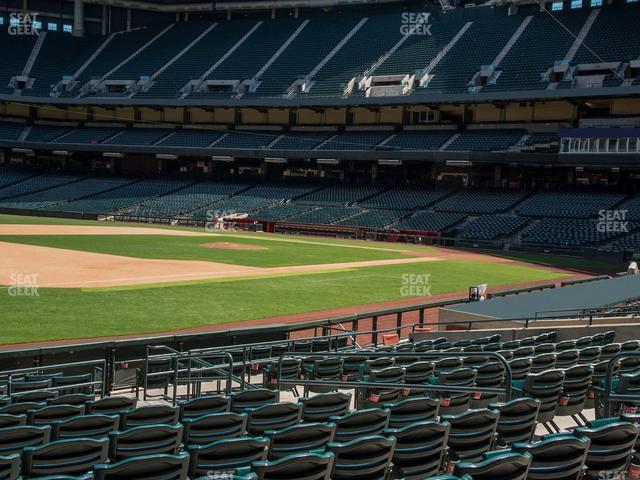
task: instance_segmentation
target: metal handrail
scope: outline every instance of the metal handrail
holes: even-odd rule
[[[174,379],[173,400],[174,406],[177,399],[177,388],[180,383],[186,383],[188,387],[187,397],[190,398],[190,385],[194,382],[200,383],[204,380],[217,380],[225,378],[224,370],[220,370],[217,365],[210,365],[209,367],[199,368],[195,370],[196,372],[212,370],[217,373],[221,373],[219,377],[199,377],[193,378],[191,374],[195,371],[191,368],[191,364],[192,360],[203,361],[196,356],[195,356],[188,353],[183,356],[176,358],[176,365],[182,360],[189,360],[189,366],[187,369],[188,375],[186,379],[180,379],[178,370],[176,368],[176,375]],[[220,352],[215,355],[228,360],[227,365],[228,371],[226,377],[226,391],[230,392],[232,388],[232,383],[235,377],[233,374],[234,364],[232,355],[226,352]]]
[[[623,359],[636,357],[640,357],[640,351],[630,351],[628,352],[619,352],[611,357],[607,366],[605,377],[605,382],[603,390],[605,418],[610,417],[612,413],[612,403],[615,401],[622,401],[629,400],[637,402],[640,402],[640,394],[636,395],[631,395],[619,394],[612,392],[613,373],[616,366]]]
[[[152,345],[147,347],[147,351],[145,359],[144,380],[144,387],[146,393],[147,385],[147,378],[149,374],[148,369],[148,363],[150,358],[159,359],[165,359],[169,360],[178,357],[177,362],[181,359],[186,358],[183,356],[188,355],[190,366],[192,361],[199,363],[201,368],[208,370],[216,368],[215,366],[193,354],[193,351],[181,352],[165,345]],[[169,355],[157,355],[150,357],[148,352],[151,350],[165,350],[169,352]],[[233,375],[233,370],[231,370],[232,379],[236,380],[244,386],[244,377],[238,378]],[[175,369],[179,369],[179,365],[176,365]],[[219,372],[222,374],[225,372],[221,371]],[[213,356],[215,356],[215,351]]]
[[[450,352],[374,352],[361,351],[357,352],[328,352],[318,356],[325,357],[371,357],[382,358],[386,357],[399,358],[405,357],[418,358],[429,358],[472,357],[494,358],[504,366],[504,389],[496,388],[471,386],[467,387],[450,385],[437,385],[375,382],[352,382],[317,380],[309,380],[282,378],[282,369],[284,357],[302,357],[309,356],[286,352],[281,355],[278,362],[278,384],[297,386],[320,386],[341,388],[348,387],[358,388],[369,387],[391,389],[399,389],[408,388],[417,390],[447,392],[472,393],[491,393],[504,394],[506,401],[511,400],[512,392],[512,370],[507,360],[500,354],[493,352],[455,352],[455,356]]]
[[[31,367],[16,369],[0,372],[0,378],[6,377],[8,386],[7,395],[29,393],[37,391],[55,391],[76,388],[95,386],[100,386],[100,396],[102,397],[106,394],[107,388],[107,362],[105,358],[100,360],[94,360],[44,366]],[[40,388],[32,390],[25,390],[18,392],[12,392],[13,377],[20,375],[43,372],[49,370],[59,371],[65,369],[78,367],[93,367],[93,373],[102,372],[102,379],[78,384],[68,385],[63,385],[45,388]]]
[[[640,314],[640,309],[636,306],[623,306],[607,305],[609,306],[584,308],[573,308],[550,310],[546,310],[536,311],[534,317],[538,319],[538,315],[543,313],[547,314],[551,313],[576,312],[572,317],[599,315],[605,316],[610,315],[622,314],[622,312],[630,312],[633,314]],[[639,297],[634,297],[634,299],[638,299]],[[612,312],[611,310],[616,310]]]
[[[184,353],[178,352],[176,354],[162,357],[168,360],[172,360],[173,369],[154,372],[145,371],[144,379],[145,397],[146,399],[149,378],[160,377],[172,377],[173,381],[172,396],[172,401],[175,406],[177,399],[177,391],[179,384],[186,384],[189,386],[193,383],[208,380],[219,380],[224,378],[227,384],[226,388],[230,393],[234,379],[233,372],[234,362],[231,354],[224,352],[220,352],[215,355],[228,360],[229,361],[225,364],[228,369],[227,373],[220,369],[223,365],[206,364],[194,369],[191,365],[192,360],[202,360],[195,356],[191,355],[187,352]],[[209,377],[192,377],[193,373],[203,372],[213,370],[221,376]],[[181,361],[189,361],[189,366],[181,368]],[[187,377],[180,377],[180,373],[187,372]],[[188,388],[188,397],[190,397],[191,388]]]

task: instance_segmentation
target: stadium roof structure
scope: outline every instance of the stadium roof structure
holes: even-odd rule
[[[359,5],[389,3],[400,3],[407,0],[226,0],[220,1],[200,0],[82,0],[83,3],[103,5],[160,12],[204,12],[238,10],[256,10],[288,8],[321,8],[339,6]],[[67,0],[73,2],[77,0]]]

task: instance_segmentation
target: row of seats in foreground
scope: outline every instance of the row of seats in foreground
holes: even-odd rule
[[[308,430],[291,449],[283,449],[281,457],[270,455],[272,438],[266,436],[226,439],[178,453],[143,455],[112,463],[107,463],[109,440],[84,438],[54,442],[42,447],[26,447],[22,455],[0,456],[0,474],[3,479],[16,480],[20,478],[75,479],[133,479],[140,480],[223,479],[270,479],[298,478],[306,480],[386,480],[390,479],[425,480],[450,472],[460,476],[466,475],[475,480],[499,478],[506,480],[558,480],[601,479],[605,475],[627,476],[627,470],[635,467],[633,456],[640,428],[634,418],[620,417],[600,420],[568,432],[552,434],[531,441],[513,442],[508,448],[496,449],[491,436],[485,438],[486,448],[460,459],[449,445],[453,429],[447,421],[417,423],[399,430],[387,429],[380,435],[362,435],[348,442],[326,441],[335,425],[327,423],[323,442],[311,444]],[[476,440],[472,434],[459,434],[460,443]],[[210,456],[202,455],[202,450],[207,450]],[[307,447],[307,452],[297,453]],[[269,432],[275,436],[280,432]]]

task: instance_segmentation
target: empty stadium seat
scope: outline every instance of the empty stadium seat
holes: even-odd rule
[[[472,409],[456,415],[442,415],[441,420],[450,424],[449,438],[447,443],[450,449],[450,455],[457,460],[463,460],[476,461],[480,459],[482,454],[491,450],[494,444],[494,439],[499,417],[499,412],[487,409]]]
[[[114,396],[110,397],[106,397],[86,404],[86,414],[103,414],[108,415],[119,414],[122,412],[135,408],[137,404],[137,399],[135,398],[118,396]]]
[[[55,422],[52,426],[52,439],[57,440],[76,438],[97,438],[108,437],[110,432],[118,431],[120,421],[120,417],[116,415],[91,414],[93,415],[87,415],[75,417],[63,421]]]
[[[247,409],[251,408],[255,408],[277,402],[279,398],[279,392],[266,389],[256,389],[252,390],[246,390],[239,392],[231,393],[231,412],[241,413]]]
[[[336,425],[331,423],[304,423],[290,426],[278,430],[269,430],[264,433],[270,440],[268,460],[276,460],[291,455],[303,453],[311,451],[318,451],[323,450],[328,443],[333,441],[335,437]]]
[[[236,471],[242,467],[250,466],[253,461],[266,460],[268,452],[269,439],[260,437],[244,437],[219,440],[206,445],[189,445],[188,450],[190,455],[189,472],[189,476],[194,477],[205,475],[209,472],[214,471],[222,471],[229,472]]]
[[[496,431],[498,435],[498,442],[504,445],[509,445],[515,442],[526,442],[531,441],[535,432],[541,402],[534,398],[523,397],[506,402],[493,403],[489,405],[489,409],[500,412]]]
[[[470,475],[473,479],[486,480],[497,477],[512,480],[522,480],[526,479],[532,458],[528,453],[497,452],[485,453],[480,461],[476,462],[468,462],[466,461],[457,463],[453,471],[454,475]]]
[[[556,414],[562,389],[565,373],[561,370],[555,369],[535,374],[527,374],[524,380],[520,381],[514,382],[514,387],[522,393],[522,395],[538,399],[541,403],[538,415],[538,422],[545,424],[547,423],[551,424]]]
[[[416,479],[426,478],[435,475],[444,468],[444,460],[446,456],[450,425],[446,422],[439,423],[432,421],[416,422],[400,428],[389,428],[384,431],[384,435],[396,438],[396,444],[392,458],[393,466],[393,478]]]
[[[335,480],[357,479],[366,480],[383,480],[387,478],[390,463],[393,456],[396,443],[395,437],[387,437],[376,435],[368,435],[343,443],[328,443],[327,450],[335,455],[334,469],[331,478]]]
[[[182,480],[187,479],[188,469],[190,457],[188,453],[184,452],[176,455],[151,455],[132,458],[109,464],[98,464],[94,469],[94,480],[122,480],[134,478],[142,480],[144,479],[171,480]]]
[[[259,435],[268,430],[277,430],[294,425],[300,421],[302,414],[302,405],[298,403],[284,402],[276,402],[254,408],[249,408],[244,411],[248,414],[247,430],[250,435]]]
[[[339,392],[331,392],[333,393],[320,394],[309,397],[299,397],[297,401],[303,405],[302,418],[303,422],[327,422],[332,417],[345,415],[349,410],[351,402],[351,394]]]
[[[236,413],[224,412],[204,415],[200,417],[187,418],[183,420],[184,428],[183,441],[185,445],[204,445],[220,439],[233,438],[243,436],[247,430],[247,413]]]
[[[92,471],[95,466],[103,463],[107,460],[109,440],[105,438],[99,439],[87,439],[57,440],[42,446],[32,446],[24,448],[22,473],[28,478],[35,477],[42,477],[50,475],[77,475]]]
[[[584,466],[591,441],[585,437],[579,437],[566,433],[558,433],[544,436],[537,440],[530,442],[516,442],[511,447],[511,451],[517,453],[527,453],[531,455],[532,459],[527,478],[534,480],[545,479],[557,479],[578,480],[584,473]]]
[[[174,425],[178,422],[180,410],[179,406],[159,405],[145,405],[121,413],[121,428],[128,429],[135,426],[140,426],[156,424],[161,424]]]
[[[575,436],[589,439],[590,443],[585,463],[587,469],[586,478],[593,479],[598,478],[604,472],[614,473],[624,471],[627,465],[630,454],[635,445],[639,430],[638,425],[630,422],[621,422],[616,419],[604,419],[592,422],[590,426],[577,428],[572,432]]]
[[[254,461],[251,468],[255,473],[255,480],[276,480],[284,478],[295,478],[301,480],[330,480],[334,467],[335,455],[330,452],[328,453],[310,453],[296,454],[273,461]],[[248,478],[245,480],[252,480]]]
[[[231,404],[231,399],[226,396],[220,396],[215,395],[211,396],[196,397],[190,400],[179,403],[180,409],[180,421],[190,418],[195,418],[210,414],[228,412]]]
[[[414,423],[435,420],[438,416],[440,404],[440,400],[424,396],[415,396],[415,397],[404,399],[394,403],[383,403],[382,407],[390,412],[389,424],[389,428],[393,428],[398,429]]]
[[[16,480],[20,477],[20,473],[22,464],[21,458],[19,454],[11,454],[13,455],[0,456],[0,478],[8,480]]]
[[[139,426],[122,431],[109,432],[109,458],[113,461],[117,461],[138,456],[161,454],[175,455],[177,453],[183,437],[183,426],[179,424],[177,425],[147,425]]]
[[[353,439],[368,435],[380,435],[388,426],[390,414],[389,410],[375,409],[367,409],[363,410],[354,410],[342,416],[330,417],[329,421],[337,426],[335,438],[336,442],[347,442]]]
[[[44,445],[48,443],[51,437],[51,426],[18,426],[3,428],[0,432],[0,454],[4,456],[20,452],[27,447]]]

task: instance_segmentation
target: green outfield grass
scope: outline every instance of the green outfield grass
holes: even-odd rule
[[[72,289],[40,289],[37,297],[12,297],[5,292],[0,295],[0,309],[3,313],[0,343],[6,344],[37,341],[151,333],[335,308],[362,305],[406,298],[402,289],[409,274],[430,274],[431,295],[465,291],[469,286],[485,282],[495,286],[556,278],[564,275],[551,271],[514,265],[452,261],[439,261],[416,264],[355,268],[338,272],[282,276],[273,278],[197,282],[184,285],[157,286],[92,290]]]

